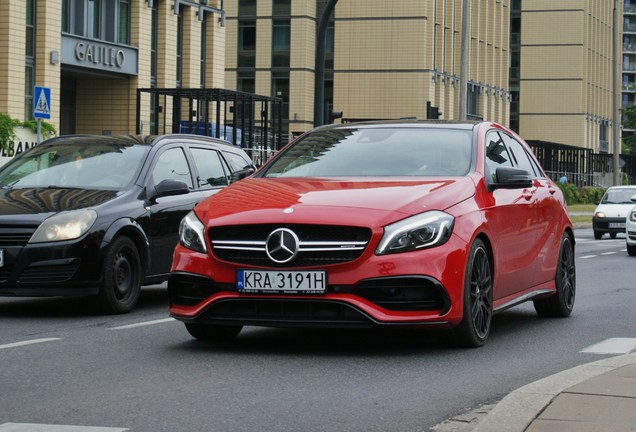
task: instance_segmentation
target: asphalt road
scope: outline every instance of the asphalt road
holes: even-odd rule
[[[636,338],[636,323],[632,316],[636,306],[636,258],[626,256],[624,238],[593,240],[591,229],[576,230],[578,291],[574,314],[569,319],[539,319],[529,303],[496,315],[489,344],[479,349],[456,349],[447,347],[436,333],[407,331],[399,332],[317,330],[311,331],[246,328],[230,346],[216,346],[192,340],[181,324],[168,318],[166,293],[163,287],[144,288],[140,307],[128,315],[97,316],[83,299],[0,299],[0,430],[36,430],[19,424],[68,425],[101,427],[93,432],[122,430],[158,432],[165,431],[265,432],[270,431],[362,431],[403,432],[426,431],[442,421],[485,404],[498,401],[509,392],[528,383],[604,356],[580,351],[607,338]],[[38,431],[53,431],[42,425]]]

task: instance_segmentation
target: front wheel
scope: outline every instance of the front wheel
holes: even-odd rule
[[[610,234],[610,238],[612,239],[616,239],[617,235],[617,233],[613,232],[611,233]]]
[[[636,245],[629,245],[628,243],[627,247],[627,251],[629,256],[636,256]]]
[[[452,338],[455,345],[466,347],[479,347],[485,343],[490,333],[493,313],[492,300],[493,280],[489,254],[483,242],[478,239],[471,246],[466,267],[464,281],[463,310],[463,318],[461,322],[452,332]]]
[[[138,251],[133,241],[127,237],[119,237],[112,242],[106,253],[102,269],[102,281],[98,296],[99,307],[106,313],[115,314],[126,313],[132,310],[137,303],[140,296],[141,286],[141,262]]]
[[[603,234],[602,232],[594,231],[594,237],[596,240],[600,240],[602,238]]]
[[[242,325],[218,325],[210,324],[186,323],[185,325],[186,329],[190,335],[199,340],[217,342],[227,342],[235,339],[242,329]]]
[[[576,290],[576,274],[574,250],[574,245],[570,236],[564,232],[561,243],[555,278],[556,293],[548,298],[540,299],[533,302],[537,314],[542,317],[566,317],[570,315],[574,306]]]

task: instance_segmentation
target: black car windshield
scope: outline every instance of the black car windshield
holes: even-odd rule
[[[135,174],[149,147],[145,145],[130,145],[74,142],[45,144],[35,147],[0,170],[0,186],[5,187],[21,188],[28,187],[63,187],[104,189],[122,189],[132,182]]]
[[[399,127],[371,128],[351,128],[321,130],[311,133],[291,145],[270,165],[266,167],[262,175],[266,177],[333,177],[372,176],[462,176],[467,174],[471,167],[471,130]]]
[[[601,202],[603,204],[633,204],[631,197],[636,195],[636,188],[618,188],[616,189],[608,189],[603,198]]]

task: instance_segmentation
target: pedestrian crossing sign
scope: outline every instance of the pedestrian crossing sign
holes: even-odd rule
[[[37,119],[50,119],[50,112],[51,108],[50,99],[50,88],[44,87],[34,86],[33,111],[33,116]]]

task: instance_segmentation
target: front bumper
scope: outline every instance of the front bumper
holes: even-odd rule
[[[219,261],[213,257],[188,250],[179,245],[175,250],[172,271],[168,284],[171,316],[181,321],[203,323],[307,327],[321,326],[334,327],[419,326],[453,327],[461,321],[463,302],[463,278],[466,259],[465,244],[454,236],[448,243],[436,248],[392,255],[378,256],[370,253],[353,262],[325,267],[329,278],[325,294],[261,294],[241,293],[236,290],[236,269],[247,267]]]
[[[624,233],[626,229],[626,218],[612,218],[608,217],[602,218],[595,218],[594,216],[592,220],[593,224],[593,229],[595,232],[608,233]]]

